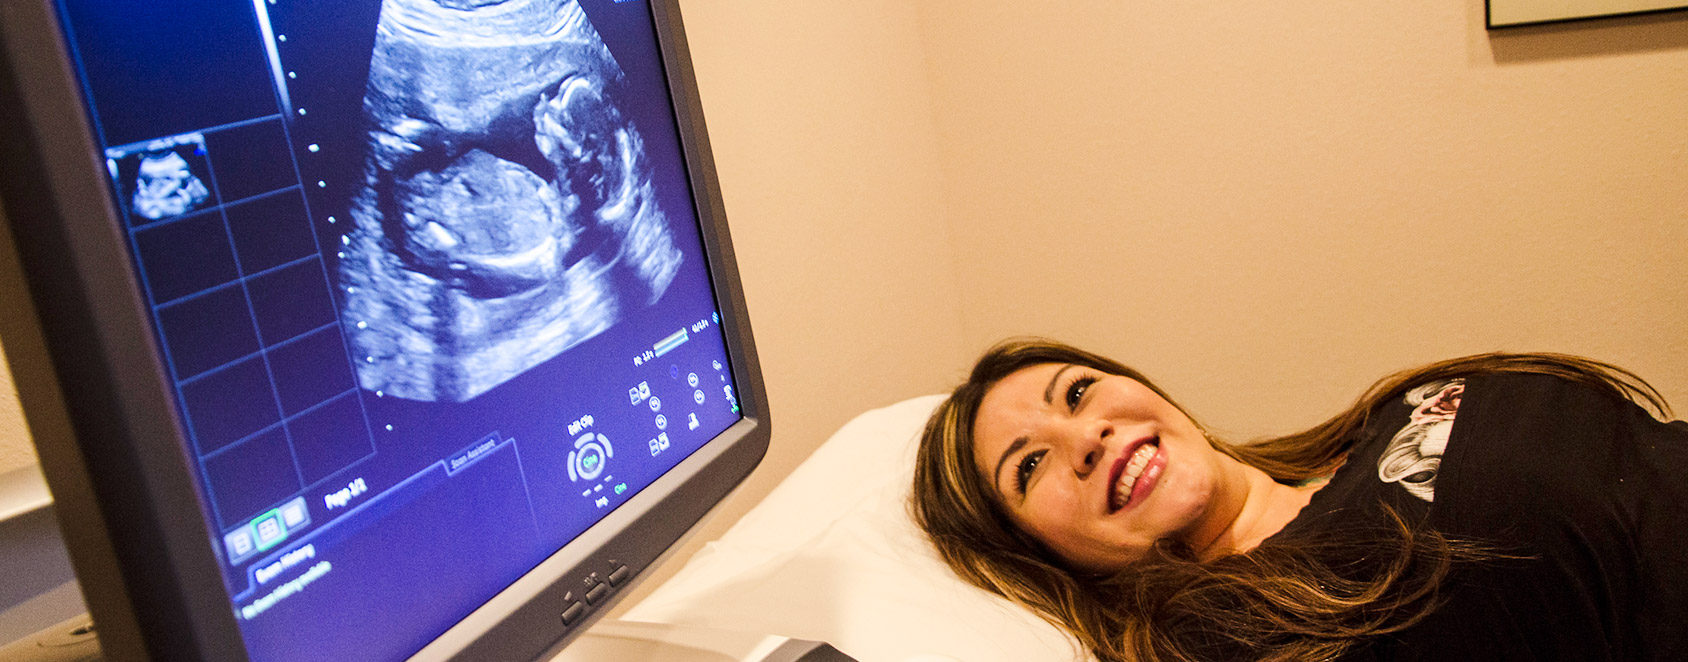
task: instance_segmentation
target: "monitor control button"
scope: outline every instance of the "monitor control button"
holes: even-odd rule
[[[586,593],[586,601],[591,604],[597,604],[605,598],[610,591],[610,587],[605,584],[600,584],[595,586]]]
[[[586,610],[586,606],[579,602],[574,602],[562,612],[561,619],[564,626],[572,625],[580,621]]]
[[[621,586],[631,574],[631,570],[624,565],[619,567],[608,575],[608,581],[613,586]]]

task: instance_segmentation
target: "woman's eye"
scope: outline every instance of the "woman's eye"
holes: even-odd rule
[[[1024,495],[1030,478],[1046,452],[1042,449],[1025,455],[1021,460],[1016,470],[1016,486],[1019,494]]]
[[[1089,387],[1095,383],[1096,378],[1091,376],[1084,376],[1077,379],[1068,387],[1065,398],[1066,403],[1070,410],[1076,409]]]

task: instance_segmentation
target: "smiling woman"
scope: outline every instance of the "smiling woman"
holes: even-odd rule
[[[1675,624],[1688,617],[1688,571],[1673,561],[1688,542],[1688,490],[1678,476],[1688,461],[1688,423],[1661,423],[1634,402],[1668,412],[1658,394],[1631,372],[1589,359],[1550,354],[1486,354],[1441,362],[1381,379],[1348,410],[1311,430],[1245,445],[1221,443],[1144,375],[1105,357],[1047,340],[1013,340],[991,349],[927,424],[918,457],[911,509],[946,561],[963,579],[1028,606],[1074,634],[1102,660],[1679,659],[1688,654],[1688,639]]]

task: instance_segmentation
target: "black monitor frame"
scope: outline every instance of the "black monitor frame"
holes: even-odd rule
[[[219,572],[213,532],[204,524],[175,406],[105,172],[52,0],[8,0],[0,5],[0,201],[4,203],[0,256],[0,335],[85,596],[109,660],[248,660]],[[413,659],[529,660],[559,649],[594,621],[748,475],[765,454],[770,434],[767,402],[677,0],[649,0],[671,94],[743,418],[421,651]],[[586,584],[605,582],[610,570],[625,564],[631,574],[595,605],[582,600]],[[560,617],[576,601],[587,609],[566,627]]]

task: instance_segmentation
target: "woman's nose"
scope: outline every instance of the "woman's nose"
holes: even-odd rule
[[[1113,434],[1112,424],[1105,420],[1095,420],[1080,423],[1075,443],[1070,454],[1075,472],[1081,477],[1088,476],[1102,462],[1108,440]]]

